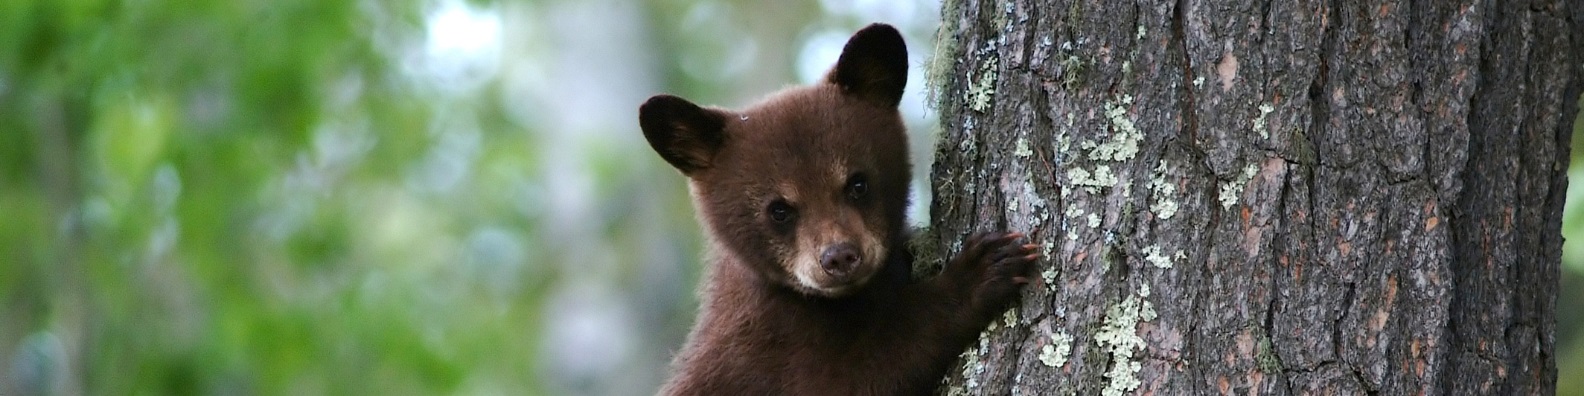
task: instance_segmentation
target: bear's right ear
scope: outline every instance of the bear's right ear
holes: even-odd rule
[[[690,176],[695,172],[710,167],[713,158],[724,143],[726,114],[718,110],[703,108],[679,97],[668,95],[655,95],[640,106],[640,125],[647,140],[660,156],[683,173]]]

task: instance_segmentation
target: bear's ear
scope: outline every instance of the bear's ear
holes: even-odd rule
[[[825,78],[828,82],[842,87],[844,92],[890,107],[896,107],[900,101],[907,78],[907,51],[902,37],[896,29],[886,24],[874,23],[856,32],[847,42],[837,63]]]
[[[668,95],[655,95],[641,105],[639,119],[641,128],[647,140],[660,156],[683,173],[690,176],[695,172],[709,167],[713,158],[724,143],[726,114],[718,110],[703,108],[679,97]]]

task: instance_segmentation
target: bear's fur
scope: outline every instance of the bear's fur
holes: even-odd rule
[[[955,359],[1014,298],[1036,258],[1031,246],[1015,243],[1021,234],[989,233],[971,237],[937,277],[917,282],[911,280],[912,257],[906,249],[905,215],[910,166],[904,125],[897,108],[907,76],[907,54],[901,35],[889,25],[873,24],[855,33],[823,83],[783,90],[742,111],[699,106],[675,96],[655,95],[640,107],[640,123],[646,138],[661,157],[688,177],[698,216],[708,232],[711,260],[702,289],[702,310],[685,347],[674,359],[672,376],[660,393],[671,395],[919,395],[931,393]]]

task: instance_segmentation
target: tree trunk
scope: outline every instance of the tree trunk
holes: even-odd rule
[[[983,334],[941,388],[944,394],[1444,394],[1551,394],[1555,389],[1554,327],[1570,124],[1584,73],[1584,6],[1570,1],[1495,2],[1466,0],[1105,3],[1065,0],[947,1],[932,73],[944,127],[933,172],[932,228],[922,244],[956,251],[964,235],[989,228],[1027,231],[1047,256],[1019,306]]]

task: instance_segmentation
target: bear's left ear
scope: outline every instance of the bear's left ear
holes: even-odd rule
[[[902,37],[896,29],[886,24],[874,23],[856,32],[847,42],[837,63],[826,77],[827,82],[840,86],[846,93],[890,107],[895,107],[899,104],[907,78],[907,51]]]

